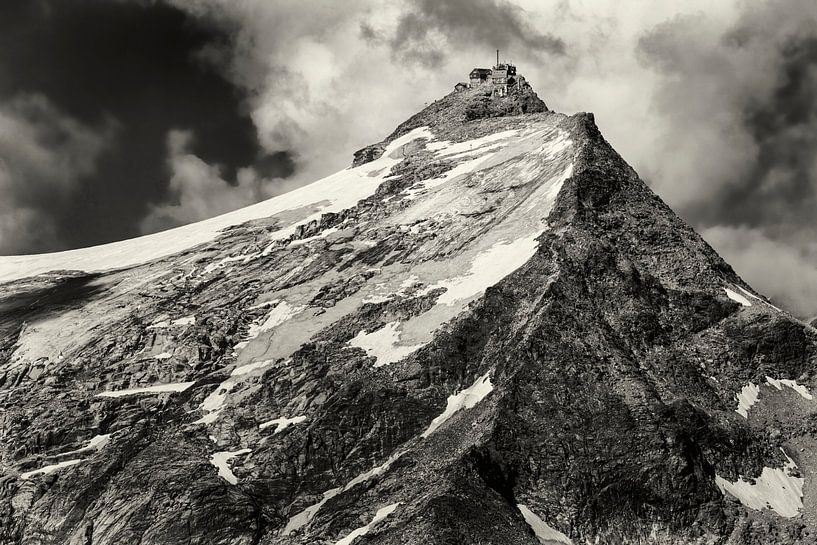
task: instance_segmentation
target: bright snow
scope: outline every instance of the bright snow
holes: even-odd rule
[[[239,350],[243,348],[253,339],[257,337],[260,333],[271,330],[301,312],[306,307],[300,306],[292,306],[285,301],[281,301],[263,318],[260,324],[250,324],[247,335],[244,340],[236,345],[234,349]]]
[[[795,380],[787,379],[776,379],[766,376],[767,383],[781,391],[784,385],[794,390],[802,397],[807,400],[811,400],[814,398],[806,386],[798,384]]]
[[[107,391],[96,394],[96,397],[108,397],[112,398],[133,395],[145,395],[168,392],[181,392],[193,385],[195,381],[189,382],[161,384],[147,387]]]
[[[543,520],[533,513],[529,508],[521,504],[516,505],[527,523],[531,528],[539,541],[543,545],[554,545],[561,544],[572,545],[572,542],[566,535],[551,527]]]
[[[192,315],[174,320],[169,322],[165,320],[157,322],[147,327],[147,329],[162,329],[178,325],[191,325],[195,323],[195,315]]]
[[[745,307],[751,307],[752,303],[748,299],[748,298],[728,288],[723,288],[729,298]]]
[[[750,382],[742,388],[741,392],[735,396],[738,402],[738,407],[736,411],[745,418],[748,418],[748,413],[752,406],[757,403],[761,387]],[[766,375],[766,384],[782,391],[783,387],[785,386],[793,390],[806,400],[813,400],[813,397],[806,386],[801,385],[794,380],[788,379],[775,379]]]
[[[71,455],[82,454],[92,450],[99,451],[106,447],[110,442],[111,434],[101,434],[93,437],[87,441],[87,444],[80,448],[70,451],[60,453],[55,457],[65,457]],[[62,468],[71,466],[84,461],[86,459],[78,458],[73,459],[45,466],[41,468],[23,473],[20,476],[21,479],[25,480],[36,474],[48,474],[57,471]]]
[[[434,289],[442,287],[448,290],[437,299],[437,304],[451,305],[458,301],[483,293],[488,287],[492,286],[517,269],[531,258],[535,252],[538,245],[533,235],[510,242],[499,242],[486,251],[476,256],[467,274],[442,281],[425,289],[426,293]]]
[[[306,421],[307,417],[305,416],[297,416],[292,418],[282,417],[264,422],[259,425],[259,429],[263,430],[274,425],[276,426],[273,436],[281,432],[291,425],[298,424]]]
[[[328,500],[343,492],[347,491],[359,484],[382,474],[388,470],[392,464],[404,454],[404,451],[400,451],[391,455],[384,463],[369,470],[359,475],[350,481],[344,486],[331,489],[325,492],[321,500],[290,518],[283,531],[283,535],[287,535],[292,532],[299,529],[308,523]]]
[[[199,222],[136,238],[92,247],[46,254],[7,256],[0,257],[0,283],[59,269],[82,270],[87,272],[131,266],[176,253],[213,239],[224,229],[256,219],[269,217],[283,212],[311,207],[313,213],[297,219],[292,224],[283,226],[270,235],[271,240],[284,238],[294,231],[297,225],[308,222],[327,212],[339,212],[353,206],[359,201],[372,195],[390,173],[391,168],[404,158],[399,152],[404,145],[419,138],[434,139],[427,127],[415,129],[392,142],[379,159],[355,168],[349,168],[292,191],[241,209]]]
[[[761,476],[757,478],[754,484],[746,481],[740,475],[737,482],[732,483],[716,474],[716,483],[723,494],[728,493],[737,498],[745,506],[755,510],[772,509],[781,516],[790,518],[798,515],[803,506],[802,497],[804,478],[791,475],[792,471],[796,466],[793,460],[786,455],[787,462],[782,469],[763,468]]]
[[[237,477],[233,473],[230,467],[229,462],[232,458],[252,452],[247,448],[236,451],[227,451],[217,452],[212,455],[210,459],[211,464],[215,466],[218,470],[218,475],[231,484],[236,485],[238,481]]]
[[[49,474],[59,470],[60,469],[78,464],[85,460],[81,459],[72,459],[54,464],[48,465],[41,468],[20,474],[20,479],[25,480],[29,479],[32,476],[38,474]]]
[[[373,356],[377,359],[373,367],[379,367],[399,361],[421,347],[423,345],[399,346],[400,333],[398,330],[399,322],[390,322],[381,328],[370,333],[361,330],[354,338],[349,341],[349,346],[358,347],[364,349],[369,356]]]
[[[433,420],[426,430],[423,432],[422,437],[427,437],[433,433],[456,413],[463,409],[469,409],[473,407],[483,399],[493,390],[493,386],[490,380],[490,372],[486,372],[486,374],[479,378],[473,385],[468,388],[448,397],[447,402],[447,406],[444,412]]]
[[[315,515],[326,502],[340,493],[343,489],[339,487],[328,490],[323,493],[322,499],[318,502],[314,504],[292,517],[290,519],[282,531],[282,535],[286,536],[306,525]]]
[[[192,424],[211,424],[218,418],[226,402],[227,395],[240,383],[244,381],[247,375],[253,374],[263,370],[274,362],[271,360],[259,361],[237,367],[233,369],[230,376],[217,387],[212,393],[207,396],[198,408],[206,414],[196,421]]]
[[[373,527],[382,521],[394,511],[399,506],[399,502],[382,508],[377,511],[371,522],[362,527],[356,529],[341,540],[337,541],[335,545],[350,545],[355,539],[368,533],[371,529]]]
[[[757,401],[759,393],[759,386],[750,382],[742,388],[741,392],[736,395],[738,403],[738,407],[736,411],[745,418],[748,418],[748,412]]]

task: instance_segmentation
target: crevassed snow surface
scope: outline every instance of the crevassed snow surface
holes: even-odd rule
[[[20,479],[25,480],[29,479],[32,476],[38,474],[49,474],[59,470],[60,469],[78,464],[85,460],[81,459],[72,459],[54,464],[48,465],[41,468],[20,474]]]
[[[305,416],[297,416],[292,418],[282,417],[264,422],[259,425],[259,429],[263,430],[274,425],[277,426],[273,434],[274,435],[281,432],[291,425],[297,424],[306,421],[307,417]]]
[[[361,331],[353,338],[349,342],[349,346],[358,347],[364,349],[368,355],[376,357],[375,367],[379,367],[399,361],[424,345],[399,346],[398,343],[400,339],[399,322],[390,322],[380,329],[369,333],[365,331]]]
[[[745,506],[755,510],[772,509],[781,516],[789,518],[797,516],[803,507],[802,496],[802,489],[805,478],[791,475],[792,470],[796,468],[794,461],[786,454],[787,462],[783,468],[776,469],[764,467],[761,474],[754,484],[743,480],[742,476],[734,483],[716,475],[716,484],[723,494],[730,494],[739,500]]]
[[[218,475],[231,484],[236,486],[238,479],[233,473],[229,465],[229,460],[240,455],[251,453],[251,449],[245,448],[237,451],[227,451],[217,452],[212,455],[210,459],[211,464],[215,466],[218,470]]]
[[[486,374],[479,378],[472,386],[453,395],[449,396],[446,409],[442,414],[435,418],[423,433],[422,437],[427,437],[433,433],[456,413],[463,409],[469,409],[473,407],[483,399],[493,390],[493,386],[490,380],[490,372],[486,372]]]
[[[751,307],[752,303],[748,299],[748,298],[728,288],[723,288],[729,298],[745,307]]]
[[[131,395],[145,395],[157,393],[172,392],[180,392],[186,390],[196,382],[194,380],[189,382],[175,383],[161,384],[147,387],[107,391],[96,394],[96,397],[119,397]]]
[[[411,131],[392,142],[379,159],[358,167],[346,169],[310,184],[259,203],[203,221],[132,239],[92,247],[45,254],[0,257],[0,282],[8,281],[60,269],[95,271],[131,266],[176,253],[213,239],[225,228],[288,211],[315,205],[316,212],[281,228],[271,234],[271,239],[280,238],[275,235],[294,231],[295,225],[315,219],[325,212],[339,212],[372,195],[390,172],[390,168],[402,160],[398,153],[403,145],[419,138],[435,138],[426,126]]]
[[[337,541],[335,545],[350,545],[355,539],[368,533],[371,529],[373,527],[382,521],[394,511],[399,506],[399,502],[382,508],[377,511],[372,521],[362,527],[356,529],[341,540]]]
[[[543,545],[552,545],[561,544],[572,545],[572,542],[566,535],[551,527],[543,520],[536,515],[527,507],[521,504],[516,504],[526,522],[531,528],[539,541]]]

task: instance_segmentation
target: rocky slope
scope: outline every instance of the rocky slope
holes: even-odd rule
[[[480,86],[446,96],[403,124],[385,140],[358,152],[353,167],[294,192],[208,222],[113,245],[52,255],[0,259],[0,425],[0,544],[439,544],[634,543],[683,544],[817,543],[817,425],[813,395],[817,333],[756,293],[692,230],[653,194],[601,136],[590,114],[551,113],[529,88],[493,103]]]

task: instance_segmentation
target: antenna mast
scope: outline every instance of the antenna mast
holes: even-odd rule
[[[496,52],[496,58],[497,56],[496,64],[497,68],[499,65],[499,51],[501,50],[497,49]]]

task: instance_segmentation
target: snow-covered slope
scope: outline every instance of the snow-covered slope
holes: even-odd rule
[[[418,138],[431,136],[426,130],[419,129],[393,141],[380,159],[358,168],[347,169],[305,186],[256,204],[202,221],[157,233],[127,240],[92,247],[46,254],[11,256],[0,256],[0,282],[31,276],[54,270],[76,270],[90,272],[131,266],[169,255],[212,240],[224,229],[260,218],[275,218],[277,228],[269,234],[270,243],[290,237],[295,224],[318,218],[324,213],[340,211],[353,206],[360,200],[372,195],[388,174],[391,167],[403,158],[398,154],[401,146]]]
[[[602,138],[590,115],[567,116],[550,112],[528,87],[498,99],[484,85],[444,97],[404,123],[384,141],[357,152],[353,167],[290,193],[205,222],[133,240],[71,252],[0,259],[0,302],[0,544],[209,544],[250,545],[334,543],[534,545],[544,543],[807,543],[817,531],[814,518],[817,439],[809,423],[817,410],[813,391],[816,333],[752,291],[700,238],[661,202]]]

